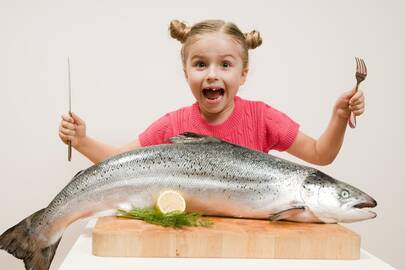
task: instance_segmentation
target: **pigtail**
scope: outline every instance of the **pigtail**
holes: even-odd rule
[[[260,37],[260,33],[254,30],[249,33],[244,33],[244,35],[246,43],[248,49],[254,49],[262,44],[262,38]]]
[[[188,34],[190,31],[190,27],[186,27],[188,26],[184,23],[177,20],[172,20],[170,23],[169,29],[171,37],[172,37],[178,40],[182,43],[183,43],[186,41]]]

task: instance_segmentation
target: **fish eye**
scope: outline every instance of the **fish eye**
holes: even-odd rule
[[[341,193],[341,197],[344,198],[348,198],[350,194],[348,190],[343,190]]]

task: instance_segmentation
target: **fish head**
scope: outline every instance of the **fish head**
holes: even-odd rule
[[[325,223],[336,223],[345,222],[343,223],[353,222],[375,218],[377,214],[365,208],[374,208],[377,204],[377,203],[371,196],[353,186],[333,178],[317,170],[306,177],[301,188],[301,198],[312,213],[315,216],[321,221]]]

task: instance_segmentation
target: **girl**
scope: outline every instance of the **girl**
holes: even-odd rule
[[[339,97],[334,106],[330,122],[322,135],[316,140],[306,135],[299,129],[299,125],[283,113],[262,102],[248,101],[237,96],[238,89],[246,80],[248,72],[248,49],[253,49],[262,44],[261,36],[257,31],[243,34],[235,24],[218,20],[206,20],[189,27],[175,19],[170,24],[169,28],[171,36],[182,43],[181,55],[185,78],[196,100],[193,105],[168,113],[153,123],[134,141],[121,147],[113,147],[97,141],[87,136],[85,123],[77,114],[63,115],[59,130],[59,136],[64,143],[70,142],[73,147],[93,162],[97,163],[114,155],[141,147],[166,143],[168,138],[187,131],[213,136],[229,142],[267,153],[270,150],[285,151],[307,162],[318,165],[326,165],[331,163],[337,155],[342,144],[349,116],[352,111],[356,117],[364,113],[364,96],[362,91],[351,90]]]

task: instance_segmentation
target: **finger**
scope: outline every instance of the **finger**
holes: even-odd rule
[[[350,90],[346,92],[343,93],[342,97],[348,99],[349,99],[357,92],[355,91],[357,90],[354,89]]]
[[[60,132],[59,131],[59,135],[62,140],[66,143],[69,141],[71,141],[75,138],[73,136],[69,136],[64,134]]]
[[[62,114],[62,119],[68,122],[74,123],[74,119],[70,116],[66,114],[64,114],[63,116]]]
[[[364,104],[364,98],[360,98],[360,99],[349,102],[349,105],[355,106],[357,105]]]
[[[349,105],[349,109],[352,111],[356,111],[362,109],[364,109],[364,104],[361,104],[357,105]]]
[[[352,96],[354,97],[350,99],[349,104],[352,105],[363,103],[364,103],[364,99],[365,100],[364,96]]]
[[[337,102],[338,102],[339,107],[342,107],[347,108],[349,105],[349,99],[347,98],[340,97],[342,98],[339,98]]]
[[[355,94],[351,97],[357,99],[365,95],[363,93],[360,89],[359,91],[355,92]]]
[[[77,124],[83,124],[84,122],[78,115],[73,112],[72,111],[72,116],[74,120]]]
[[[353,111],[353,114],[357,116],[358,116],[364,113],[364,109],[365,108]]]
[[[356,92],[350,99],[350,103],[353,103],[358,101],[359,100],[364,100],[364,96],[362,92],[360,91]]]
[[[77,133],[73,130],[72,130],[61,127],[60,129],[60,133],[61,131],[64,135],[68,135],[73,136]]]
[[[65,135],[63,133],[59,132],[59,136],[62,140],[65,144],[67,140]]]
[[[75,125],[71,123],[66,121],[62,121],[61,125],[62,127],[67,129],[74,130],[76,129],[76,126]]]

